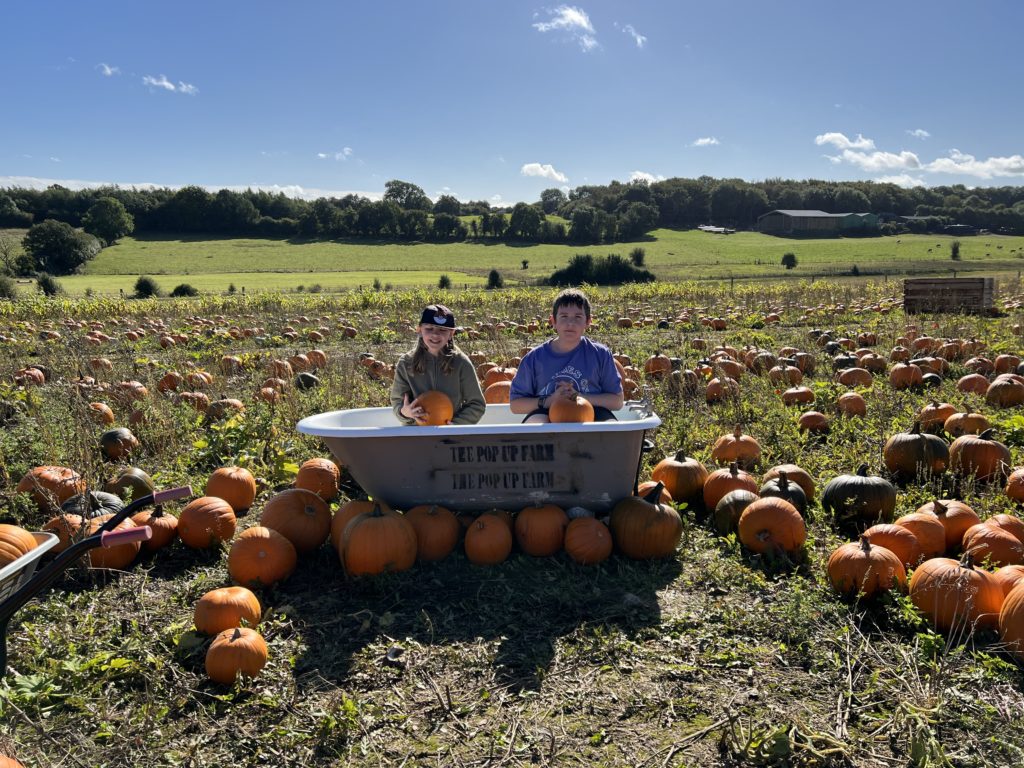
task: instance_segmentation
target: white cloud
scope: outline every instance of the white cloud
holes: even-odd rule
[[[647,37],[637,32],[631,24],[628,24],[623,27],[624,32],[632,37],[635,43],[638,48],[643,48],[647,40]]]
[[[720,144],[720,141],[714,137],[702,137],[695,140],[690,146],[695,147],[716,146]]]
[[[61,162],[60,158],[55,156],[50,156],[49,159],[52,162],[58,163]]]
[[[568,177],[564,174],[557,171],[551,164],[529,163],[521,166],[521,174],[525,176],[540,177],[563,183],[568,183]]]
[[[876,151],[869,153],[856,151],[849,149],[844,149],[840,156],[841,160],[849,163],[869,172],[875,172],[889,170],[909,169],[913,170],[921,168],[921,162],[916,154],[905,150],[897,154],[889,152]]]
[[[952,149],[949,153],[949,157],[936,159],[923,168],[929,172],[967,175],[985,179],[996,177],[1024,176],[1024,156],[1017,154],[1007,157],[990,157],[984,160],[978,160],[975,156]]]
[[[348,147],[344,147],[341,151],[331,152],[318,152],[316,156],[320,159],[333,159],[337,161],[345,161],[352,156],[353,152],[352,148]]]
[[[119,67],[109,65],[101,62],[97,65],[97,69],[99,69],[103,75],[108,77],[121,74]]]
[[[143,84],[152,88],[161,88],[168,91],[183,93],[189,95],[194,95],[198,93],[198,88],[194,85],[180,81],[176,85],[168,79],[165,75],[162,74],[158,77],[147,75],[142,78]]]
[[[13,187],[44,190],[55,184],[59,185],[71,190],[78,190],[109,186],[114,186],[124,189],[152,190],[161,189],[178,190],[181,185],[160,184],[149,182],[136,183],[132,182],[98,181],[70,179],[59,179],[19,176],[0,176],[0,189]],[[240,192],[250,189],[256,191],[265,191],[272,194],[282,193],[289,197],[313,200],[322,197],[332,197],[339,198],[349,195],[358,195],[373,200],[380,200],[383,196],[382,192],[371,192],[356,190],[334,190],[304,187],[300,185],[254,184],[244,185],[202,185],[204,189],[212,193],[225,189]]]
[[[839,155],[825,155],[834,164],[847,163],[867,172],[902,171],[912,171],[967,176],[983,179],[1002,177],[1024,177],[1024,156],[1017,154],[1006,156],[994,156],[980,160],[975,156],[952,148],[946,156],[924,163],[915,152],[903,150],[898,153],[879,151],[857,151],[865,149],[875,150],[875,143],[859,134],[853,142],[841,133],[825,133],[814,138],[817,145],[831,144],[843,150]],[[894,179],[893,183],[902,183],[917,186],[925,183],[919,179],[902,173],[886,179]],[[921,128],[906,133],[921,139],[930,137],[929,133]]]
[[[878,183],[890,183],[904,188],[917,187],[922,187],[927,186],[926,182],[921,179],[913,177],[905,173],[904,174],[885,176],[879,177],[873,180]]]
[[[501,194],[494,194],[489,198],[489,202],[492,206],[499,207],[504,206],[503,198]]]
[[[847,136],[842,133],[836,132],[829,132],[815,137],[815,144],[819,146],[826,144],[832,144],[838,149],[869,150],[874,150],[875,146],[874,141],[864,137],[858,133],[856,140],[850,140]]]
[[[554,32],[563,33],[580,45],[581,49],[586,52],[598,47],[595,30],[587,14],[583,9],[572,6],[563,5],[546,11],[550,17],[548,21],[537,22],[531,25],[541,33]]]
[[[660,181],[664,181],[666,177],[662,175],[657,175],[637,170],[632,172],[629,177],[630,182],[642,181],[647,183],[651,183]]]

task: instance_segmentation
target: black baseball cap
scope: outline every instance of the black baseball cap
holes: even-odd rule
[[[441,304],[433,304],[425,307],[422,314],[420,322],[421,325],[433,325],[446,328],[457,329],[454,315],[451,310]]]

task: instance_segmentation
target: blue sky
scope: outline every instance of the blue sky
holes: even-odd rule
[[[355,192],[378,198],[390,178],[418,183],[432,199],[444,194],[501,204],[536,200],[544,188],[673,177],[885,179],[912,184],[1018,185],[1024,183],[1024,57],[1020,53],[1024,4],[1008,0],[961,2],[906,0],[852,3],[689,0],[552,3],[486,0],[303,2],[38,0],[5,5],[0,75],[5,110],[0,123],[0,186],[91,183],[279,189],[304,197]]]

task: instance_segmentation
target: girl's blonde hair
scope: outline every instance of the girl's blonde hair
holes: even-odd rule
[[[459,348],[454,342],[454,333],[439,354],[442,373],[446,375],[451,373],[456,359],[461,352]],[[430,354],[421,336],[418,335],[416,346],[413,352],[412,363],[413,372],[419,374],[425,373],[426,363],[429,358]]]

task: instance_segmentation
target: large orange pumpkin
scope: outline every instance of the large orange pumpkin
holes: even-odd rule
[[[654,559],[668,557],[674,553],[681,539],[683,527],[681,517],[676,510],[660,502],[660,482],[644,497],[628,497],[617,503],[611,512],[610,525],[617,547],[627,556],[636,559]]]
[[[416,421],[419,426],[438,426],[447,424],[452,418],[454,414],[454,406],[450,398],[443,392],[436,390],[430,390],[421,394],[413,401],[412,405],[417,405],[423,408],[425,415]]]
[[[913,603],[939,631],[946,632],[955,629],[979,627],[994,628],[998,625],[1000,610],[1004,599],[1001,586],[991,573],[973,567],[969,561],[964,563],[948,558],[931,558],[916,568],[910,582],[910,597]]]
[[[212,590],[204,594],[196,604],[194,610],[194,622],[198,632],[208,635],[214,635],[225,630],[241,626],[243,620],[252,628],[259,623],[262,613],[262,608],[255,594],[246,587],[232,586]]]
[[[221,542],[229,540],[235,532],[236,517],[230,503],[218,497],[204,496],[193,500],[181,511],[178,524],[178,532],[183,543],[192,548],[202,549],[216,546]]]
[[[0,567],[6,566],[25,555],[36,547],[36,541],[31,533],[17,526],[6,524],[0,524]]]
[[[239,674],[248,677],[256,677],[268,661],[268,649],[265,641],[259,633],[252,629],[236,627],[232,629],[227,629],[217,634],[207,652],[205,663],[207,675],[215,682],[226,684],[233,684]]]
[[[836,591],[846,596],[861,595],[867,597],[896,587],[903,588],[906,584],[906,576],[904,567],[897,555],[885,547],[872,545],[866,536],[861,536],[859,541],[841,545],[830,556],[827,566],[827,571],[831,584]]]
[[[97,547],[89,550],[90,565],[95,568],[118,570],[124,569],[131,564],[141,549],[141,545],[138,541],[109,547]],[[87,537],[97,533],[104,524],[113,517],[111,513],[86,520],[83,524],[84,528],[83,536]],[[114,530],[118,531],[134,527],[133,522],[124,519]]]
[[[289,540],[275,530],[261,526],[254,526],[242,532],[232,544],[228,557],[228,571],[233,581],[244,586],[269,586],[288,577],[294,571],[297,561],[297,554],[295,548]]]
[[[236,514],[250,508],[255,500],[257,490],[255,478],[249,470],[242,467],[231,466],[217,468],[209,477],[206,486],[205,495],[221,498],[228,502]]]
[[[595,417],[593,405],[585,398],[574,392],[573,397],[565,397],[556,394],[549,399],[548,416],[551,423],[586,423],[593,422]]]
[[[383,509],[376,504],[372,512],[360,514],[347,524],[342,535],[341,559],[348,575],[375,575],[386,572],[406,571],[415,563],[417,551],[416,531],[404,516],[396,512]]]
[[[500,516],[488,513],[484,513],[473,520],[466,531],[464,543],[465,553],[469,561],[478,565],[493,565],[504,561],[511,551],[513,538],[510,526]]]
[[[743,545],[754,552],[764,554],[780,550],[787,553],[795,553],[802,548],[806,539],[806,528],[802,517],[794,505],[784,499],[776,497],[766,497],[754,501],[743,510],[738,523],[738,536]]]
[[[709,473],[702,463],[693,458],[686,457],[685,452],[681,450],[674,455],[661,460],[652,471],[651,477],[653,481],[662,483],[675,501],[684,502],[692,506],[696,502],[701,500],[703,488]]]
[[[295,480],[295,487],[314,492],[324,500],[329,502],[337,496],[339,491],[340,471],[336,463],[329,459],[321,458],[311,458],[303,463],[300,467]]]
[[[132,515],[132,521],[135,526],[149,526],[152,532],[151,538],[142,543],[142,548],[148,552],[153,552],[170,545],[178,536],[177,526],[179,521],[176,517],[159,506],[154,509],[147,509]]]
[[[331,529],[331,517],[329,505],[314,492],[299,488],[291,488],[280,492],[270,497],[265,504],[260,517],[261,525],[274,529],[286,537],[294,545],[297,552],[302,554],[314,551],[327,539]]]
[[[19,493],[28,492],[42,512],[56,512],[66,500],[86,490],[86,484],[83,477],[70,468],[57,466],[39,466],[26,473],[19,482],[15,491]]]
[[[537,505],[520,510],[515,519],[514,530],[516,542],[523,551],[532,556],[545,557],[553,555],[562,549],[566,530],[569,520],[564,510],[553,504]]]
[[[576,562],[583,565],[591,565],[604,561],[610,556],[613,546],[612,535],[605,524],[593,517],[579,517],[570,521],[565,531],[564,546],[566,553]]]
[[[914,567],[921,560],[921,547],[917,537],[911,530],[902,526],[888,523],[880,523],[866,529],[862,535],[875,547],[883,547],[891,551],[899,558],[905,569]]]
[[[422,561],[436,561],[447,557],[456,547],[461,530],[461,525],[455,515],[447,508],[437,505],[419,505],[408,510],[405,515],[415,531],[417,540],[417,556]]]

